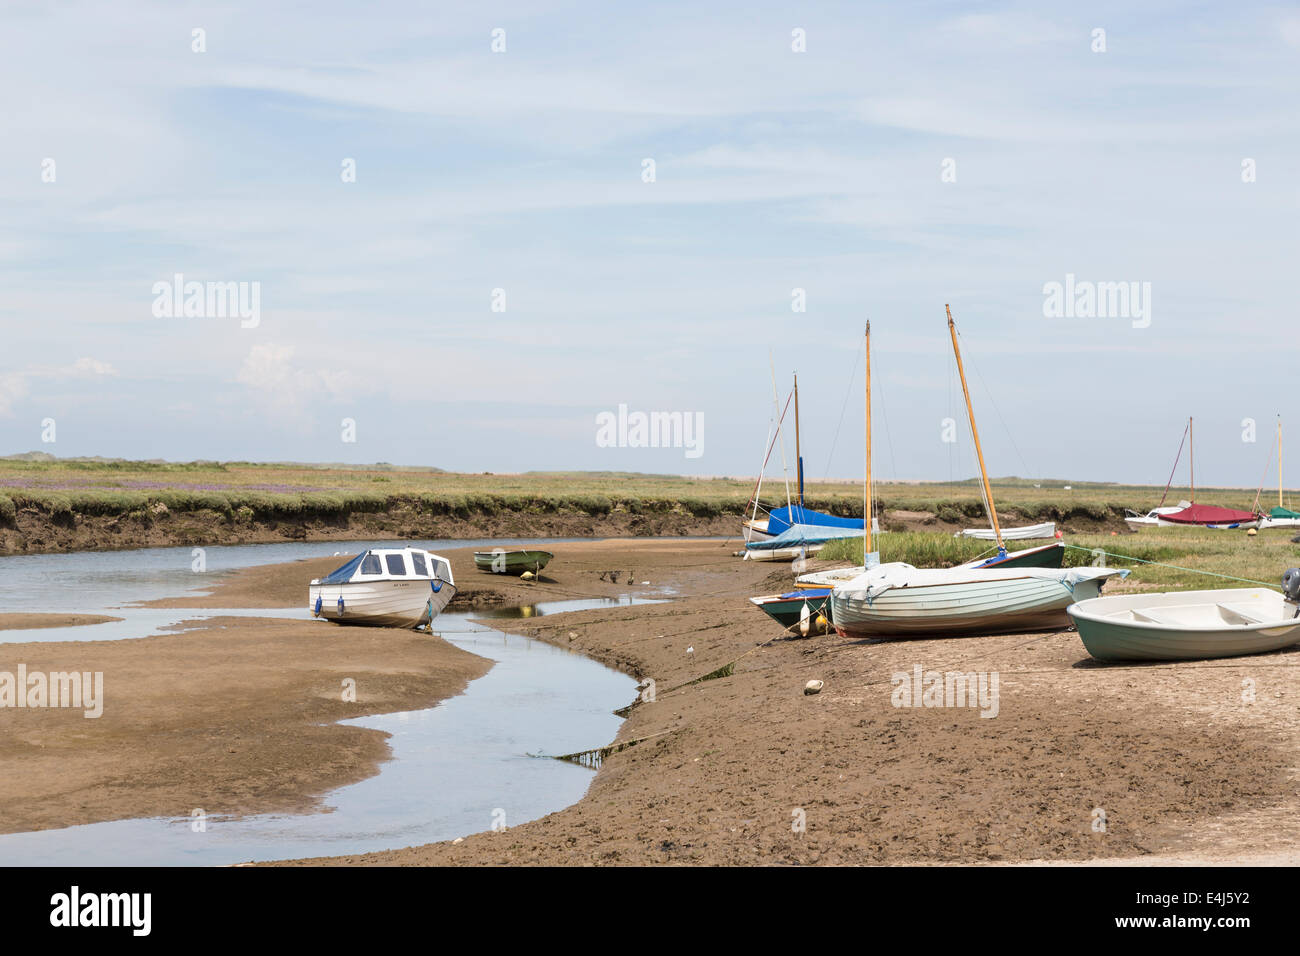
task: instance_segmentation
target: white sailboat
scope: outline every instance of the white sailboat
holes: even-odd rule
[[[448,559],[427,551],[409,548],[371,549],[353,558],[329,575],[311,582],[309,588],[309,607],[315,616],[337,623],[413,628],[428,624],[446,607],[457,591]]]
[[[1200,527],[1218,530],[1249,529],[1257,526],[1259,516],[1255,513],[1217,506],[1195,504],[1194,451],[1194,421],[1190,416],[1160,506],[1144,514],[1129,509],[1124,520],[1129,527],[1136,531],[1143,527]],[[1189,449],[1189,478],[1192,501],[1180,501],[1178,507],[1168,507],[1163,504],[1181,457],[1184,442]]]
[[[787,473],[785,507],[773,509],[764,516],[759,515],[763,473],[784,421],[785,411],[781,411],[773,374],[774,413],[778,412],[775,436],[770,432],[767,453],[751,499],[752,511],[747,504],[746,511],[751,516],[743,522],[742,531],[746,545],[743,555],[747,560],[768,561],[787,561],[817,553],[828,541],[854,536],[861,525],[861,519],[845,518],[817,511],[805,505],[805,478],[800,435],[799,398],[797,374],[791,396],[794,404],[795,440],[795,461],[797,476],[797,497],[792,500]],[[783,471],[786,467],[784,443],[781,447]],[[790,402],[787,398],[786,412]]]
[[[1144,514],[1129,509],[1124,520],[1131,527],[1136,528],[1146,526],[1160,526],[1162,516],[1178,513],[1191,506],[1191,501],[1182,500],[1177,506],[1166,506],[1158,507]],[[1164,524],[1169,525],[1170,521]]]
[[[1106,579],[1128,571],[1104,568],[987,568],[919,569],[904,563],[891,563],[868,568],[851,580],[834,586],[830,595],[831,621],[838,635],[852,637],[962,636],[1054,627],[1069,622],[1065,609],[1075,601],[1097,597]],[[948,324],[968,410],[974,443],[980,466],[985,507],[1001,552],[1003,540],[979,441],[953,320],[948,309]],[[869,451],[867,489],[870,485]],[[869,536],[864,543],[869,554]]]

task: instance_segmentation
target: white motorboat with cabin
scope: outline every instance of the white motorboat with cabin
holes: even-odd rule
[[[414,628],[429,624],[451,601],[457,591],[448,559],[422,549],[406,547],[371,549],[351,559],[329,575],[311,582],[309,588],[309,607],[315,616],[338,623]]]

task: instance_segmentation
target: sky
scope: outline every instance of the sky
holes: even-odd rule
[[[809,477],[859,479],[863,471],[862,330],[870,319],[876,478],[951,480],[974,472],[943,306],[954,309],[989,470],[995,475],[1164,484],[1189,415],[1195,417],[1197,483],[1254,487],[1269,466],[1276,415],[1297,423],[1294,293],[1300,197],[1300,11],[1266,4],[658,3],[307,4],[119,2],[4,5],[0,28],[0,451],[140,458],[396,463],[465,471],[618,470],[706,475],[755,475],[774,412],[799,374],[802,448]],[[598,415],[681,411],[702,424],[696,449],[598,442]],[[1053,315],[1047,288],[1136,282],[1128,312]],[[191,314],[169,314],[175,275],[200,285]],[[206,293],[237,282],[251,308],[232,314]]]

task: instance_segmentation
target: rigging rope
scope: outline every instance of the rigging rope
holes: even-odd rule
[[[1257,495],[1252,510],[1256,514],[1262,514],[1259,507],[1263,482],[1267,477],[1273,458],[1273,448],[1270,442],[1270,451],[1262,477],[1257,491]]]
[[[967,364],[973,368],[989,399],[990,403],[994,409],[1026,473],[1026,477],[1037,477],[1041,480],[1043,475],[1032,470],[1025,460],[1015,440],[1014,435],[1007,425],[998,405],[993,397],[993,393],[988,387],[978,366],[972,359],[969,348],[959,328],[957,333],[962,342]]]
[[[1190,420],[1185,429],[1173,467],[1171,469],[1171,473],[1158,507],[1163,507],[1170,487],[1180,459],[1182,450],[1185,444],[1190,426]]]
[[[776,441],[780,434],[780,427],[784,420],[785,415],[789,408],[793,393],[792,391],[787,398],[786,406],[777,422],[776,432],[772,437],[756,486],[755,491],[751,496],[750,500],[746,505],[746,511],[749,511],[749,504],[755,501],[758,490],[761,486],[762,481],[762,477]]]
[[[841,411],[834,435],[825,470],[823,472],[824,477],[829,477],[832,473],[831,468],[833,456],[835,450],[847,407],[848,402],[855,384],[858,365],[866,346],[862,346],[856,353],[853,370],[847,385]]]
[[[895,479],[899,478],[892,442],[892,434],[890,429],[887,408],[885,401],[884,394],[883,377],[879,376],[879,384],[878,391],[880,395],[880,400],[882,415],[884,421],[887,443],[889,447],[891,464],[891,470],[892,474]]]
[[[1197,574],[1205,575],[1270,588],[1274,586],[1266,582],[1217,573],[1200,569],[1193,569],[1106,551],[1102,549],[1096,549],[1067,544],[1065,547],[1072,550],[1083,551],[1092,554],[1101,554],[1130,561]]]

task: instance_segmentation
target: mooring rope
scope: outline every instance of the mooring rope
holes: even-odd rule
[[[1266,582],[1213,572],[1200,569],[1188,568],[1106,551],[1102,549],[1098,549],[1066,544],[1066,548],[1079,551],[1083,551],[1093,554],[1100,554],[1125,560],[1191,573],[1204,575],[1271,588],[1272,584]]]

